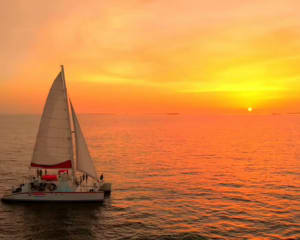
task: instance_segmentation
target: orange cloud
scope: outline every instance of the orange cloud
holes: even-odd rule
[[[61,63],[65,65],[69,91],[81,112],[157,112],[163,111],[198,112],[237,112],[250,106],[269,112],[281,106],[281,110],[296,108],[297,97],[293,93],[299,86],[300,74],[298,64],[300,54],[299,47],[299,15],[300,3],[294,0],[262,1],[201,1],[197,0],[183,1],[113,1],[102,3],[93,0],[83,2],[65,1],[56,1],[48,2],[19,0],[12,2],[5,2],[0,10],[4,20],[0,24],[2,35],[0,49],[4,56],[0,61],[3,67],[0,80],[1,93],[0,112],[40,112],[42,103]],[[6,107],[7,101],[12,106]]]

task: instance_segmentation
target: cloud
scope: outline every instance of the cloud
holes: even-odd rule
[[[125,1],[117,0],[100,2],[95,0],[79,1],[59,1],[18,0],[14,1],[2,1],[0,11],[2,18],[0,25],[1,39],[0,49],[2,56],[0,63],[3,68],[0,77],[0,82],[11,82],[11,86],[3,85],[2,92],[16,84],[28,90],[34,88],[45,89],[51,79],[51,73],[57,71],[60,64],[65,64],[68,79],[76,84],[89,81],[100,84],[125,85],[155,89],[167,94],[174,93],[227,91],[263,90],[291,89],[298,85],[299,73],[297,63],[299,54],[299,28],[300,16],[298,12],[300,5],[299,1],[290,0],[264,1],[243,1],[233,0],[221,1],[217,0],[207,1],[192,0],[186,1],[147,1],[133,0]]]

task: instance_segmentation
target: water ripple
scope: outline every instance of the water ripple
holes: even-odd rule
[[[300,180],[299,153],[300,135],[294,134],[300,131],[300,116],[290,118],[283,116],[242,116],[194,117],[181,115],[174,117],[158,115],[138,116],[106,115],[81,115],[80,121],[93,157],[99,173],[105,172],[105,180],[113,182],[113,193],[102,205],[68,204],[37,205],[33,204],[9,205],[0,203],[0,239],[85,239],[138,240],[243,239],[300,239]],[[39,120],[39,116],[5,116],[0,119],[0,176],[0,189],[2,193],[16,183],[20,176],[26,176]]]

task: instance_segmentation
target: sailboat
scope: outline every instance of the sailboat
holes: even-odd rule
[[[106,193],[110,193],[112,184],[104,182],[102,174],[99,179],[97,174],[93,160],[90,154],[75,111],[73,105],[68,97],[63,66],[61,66],[61,70],[55,79],[50,90],[44,107],[34,148],[31,162],[29,168],[35,170],[36,174],[32,174],[21,184],[17,187],[13,187],[11,191],[2,197],[2,201],[52,202],[102,202]]]

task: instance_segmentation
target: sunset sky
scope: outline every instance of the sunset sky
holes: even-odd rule
[[[0,113],[41,113],[44,102],[52,82],[60,70],[60,65],[64,64],[68,90],[74,105],[79,113],[156,113],[169,112],[192,113],[247,113],[249,106],[253,108],[252,113],[263,113],[300,111],[300,0],[152,0],[70,1],[13,0],[0,2],[1,27],[0,54]]]

